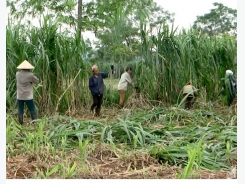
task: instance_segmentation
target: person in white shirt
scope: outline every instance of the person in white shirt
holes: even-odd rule
[[[128,88],[128,84],[129,85],[133,87],[134,87],[134,85],[130,76],[130,74],[132,70],[132,68],[128,66],[125,71],[121,76],[120,80],[118,84],[118,90],[120,95],[120,99],[119,104],[120,108],[123,108],[125,99],[125,94]]]

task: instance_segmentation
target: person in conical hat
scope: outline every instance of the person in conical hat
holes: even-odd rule
[[[33,84],[37,84],[39,83],[39,79],[31,72],[30,73],[30,69],[34,69],[34,65],[33,67],[28,61],[24,60],[17,68],[18,69],[20,69],[20,71],[17,71],[16,75],[17,85],[17,94],[18,114],[18,119],[20,124],[23,124],[24,104],[26,104],[30,112],[32,120],[35,120],[37,117],[37,112],[34,104],[33,95]]]
[[[198,95],[197,90],[192,84],[191,81],[187,83],[183,88],[183,98],[187,98],[185,100],[185,107],[186,109],[190,109],[194,103],[195,100],[193,99]]]

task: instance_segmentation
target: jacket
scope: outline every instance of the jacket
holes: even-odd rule
[[[92,95],[102,95],[104,92],[104,83],[103,79],[108,77],[108,73],[102,73],[102,72],[98,74],[98,78],[95,77],[95,75],[92,75],[89,79],[89,88],[91,92]]]
[[[17,99],[20,100],[32,100],[33,98],[33,83],[36,84],[38,84],[39,80],[34,74],[28,71],[25,71],[21,70],[16,73],[17,87]]]
[[[232,89],[232,93],[235,93],[233,94],[237,93],[237,82],[235,78],[233,78],[235,77],[231,75],[230,77],[229,75],[230,86],[231,84]],[[223,89],[227,89],[226,88],[225,82],[222,86]]]
[[[190,85],[185,85],[183,89],[183,94],[188,94],[189,92],[189,96],[190,95],[194,96],[192,95],[197,96],[197,90],[194,86]]]

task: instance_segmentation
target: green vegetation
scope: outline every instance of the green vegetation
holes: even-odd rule
[[[168,24],[173,22],[174,15],[158,6],[150,0],[139,0],[135,1],[115,0],[98,1],[80,4],[83,1],[39,1],[33,0],[24,2],[19,10],[15,6],[21,1],[17,0],[9,0],[6,5],[11,9],[6,29],[6,98],[6,146],[7,178],[169,178],[236,178],[237,152],[237,124],[236,103],[228,108],[218,95],[222,86],[222,79],[227,69],[231,69],[236,74],[237,39],[235,35],[228,33],[235,27],[225,28],[221,34],[211,33],[194,26],[189,30],[179,30]],[[33,124],[29,124],[29,113],[26,108],[23,127],[18,124],[16,115],[17,111],[16,102],[16,83],[15,78],[16,68],[23,60],[27,60],[36,67],[33,71],[40,80],[40,84],[34,87],[34,99],[40,118]],[[101,118],[95,118],[89,111],[92,100],[88,85],[88,79],[91,74],[91,68],[92,64],[97,64],[101,72],[110,72],[110,64],[115,66],[115,74],[104,80],[106,87],[103,99]],[[128,64],[133,68],[132,77],[135,84],[139,87],[138,91],[132,88],[127,91],[125,109],[118,110],[119,94],[117,90],[117,86],[120,76]],[[188,111],[182,109],[181,89],[190,80],[199,91],[199,95],[192,110]],[[29,23],[21,23],[21,19],[28,14],[40,20],[40,27],[35,27]],[[87,30],[91,30],[99,41],[93,43],[89,40],[83,40],[81,32]],[[77,18],[71,12],[75,10],[77,4],[83,6],[82,12],[77,13],[82,16]],[[237,11],[227,9],[232,12],[235,20]],[[69,29],[63,29],[64,25],[70,25]],[[226,6],[218,5],[226,11]],[[202,21],[200,16],[196,23]],[[219,17],[215,11],[215,19]],[[44,12],[45,8],[50,11]]]
[[[133,151],[133,154],[144,153],[158,161],[158,165],[178,166],[184,170],[177,173],[184,178],[195,177],[191,174],[193,171],[208,170],[213,171],[218,170],[229,171],[232,166],[236,163],[237,139],[237,128],[233,124],[233,119],[237,116],[232,116],[215,114],[208,118],[206,114],[212,112],[200,110],[187,111],[176,108],[167,109],[159,107],[151,110],[135,110],[120,112],[120,116],[112,121],[104,119],[86,120],[81,120],[65,116],[52,116],[40,119],[37,124],[25,126],[21,127],[12,116],[7,116],[7,124],[6,153],[8,158],[15,157],[19,155],[33,156],[36,161],[47,163],[43,171],[34,170],[29,177],[33,177],[38,174],[38,178],[77,178],[82,177],[89,172],[87,168],[94,169],[95,166],[88,163],[94,159],[96,147],[103,145],[102,152],[108,145],[112,153],[116,155],[115,159],[126,162],[129,153]],[[19,172],[19,177],[28,177],[23,175]],[[102,156],[112,158],[106,154]],[[133,169],[138,168],[132,166],[128,166]]]

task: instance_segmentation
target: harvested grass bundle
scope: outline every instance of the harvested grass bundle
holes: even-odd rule
[[[152,108],[152,106],[149,101],[147,97],[144,95],[140,93],[135,92],[130,96],[129,97],[125,104],[125,108],[136,109],[138,108],[143,109],[148,109]]]

